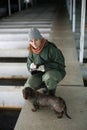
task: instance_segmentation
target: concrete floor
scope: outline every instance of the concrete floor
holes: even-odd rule
[[[70,115],[72,119],[68,119],[65,115],[62,119],[58,119],[56,114],[51,110],[48,109],[50,108],[43,108],[40,110],[36,112],[32,112],[31,110],[32,106],[28,101],[26,101],[24,106],[22,110],[16,125],[15,128],[15,130],[87,130],[87,89],[83,87],[74,87],[68,86],[70,87],[59,87],[57,90],[56,95],[60,96],[64,98],[66,102],[68,110],[68,114]]]
[[[80,69],[80,65],[79,65],[76,51],[74,38],[73,34],[71,30],[70,24],[67,16],[65,12],[62,11],[63,17],[62,16],[60,12],[61,12],[61,10],[59,10],[58,14],[55,16],[57,16],[52,29],[52,34],[51,32],[50,37],[51,41],[55,41],[57,46],[63,51],[66,61],[66,72],[67,72],[66,76],[63,81],[59,84],[57,88],[56,95],[59,96],[63,97],[66,102],[68,108],[68,112],[69,114],[72,118],[71,120],[69,119],[65,116],[61,119],[58,119],[56,114],[51,110],[47,109],[49,108],[44,108],[36,112],[32,112],[31,110],[32,106],[30,102],[28,101],[25,102],[19,117],[15,127],[14,130],[56,130],[86,130],[87,128],[87,90],[83,85],[82,75]]]

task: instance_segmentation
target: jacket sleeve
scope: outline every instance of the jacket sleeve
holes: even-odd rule
[[[27,68],[29,72],[30,70],[30,65],[33,61],[33,57],[31,53],[30,53],[27,58]]]
[[[49,52],[49,62],[45,65],[49,68],[51,68],[59,70],[64,70],[65,66],[65,60],[63,55],[61,51],[61,50],[56,47],[50,47]]]

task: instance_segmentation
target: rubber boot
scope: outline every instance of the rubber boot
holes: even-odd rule
[[[39,86],[42,86],[40,87],[44,89],[41,91],[45,94],[48,94],[48,90],[47,87],[44,82]]]
[[[55,91],[57,90],[53,89],[52,90],[48,90],[48,95],[51,96],[55,96]]]
[[[46,86],[43,90],[44,95],[45,94],[48,94],[48,90]]]

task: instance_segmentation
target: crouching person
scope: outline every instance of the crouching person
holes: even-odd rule
[[[50,42],[43,37],[37,28],[31,28],[28,35],[29,35],[29,39],[28,39],[29,44],[28,51],[29,49],[29,54],[27,58],[27,66],[28,70],[31,74],[27,80],[25,84],[25,87],[31,87],[36,90],[40,89],[40,88],[44,87],[46,89],[42,92],[49,94],[48,95],[54,96],[56,91],[57,85],[65,76],[66,75],[65,68],[65,60],[63,54],[59,48],[57,48],[55,44]]]

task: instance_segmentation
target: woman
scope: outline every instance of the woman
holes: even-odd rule
[[[65,76],[66,72],[65,71],[65,60],[63,55],[61,51],[61,50],[58,49],[55,44],[52,43],[47,40],[40,34],[39,30],[35,28],[31,28],[29,32],[29,48],[28,46],[29,54],[27,60],[27,66],[28,70],[31,74],[28,79],[26,83],[25,82],[25,87],[31,87],[36,90],[41,88],[43,87],[45,88],[44,93],[46,92],[48,94],[52,96],[54,96],[56,91],[57,85]]]

